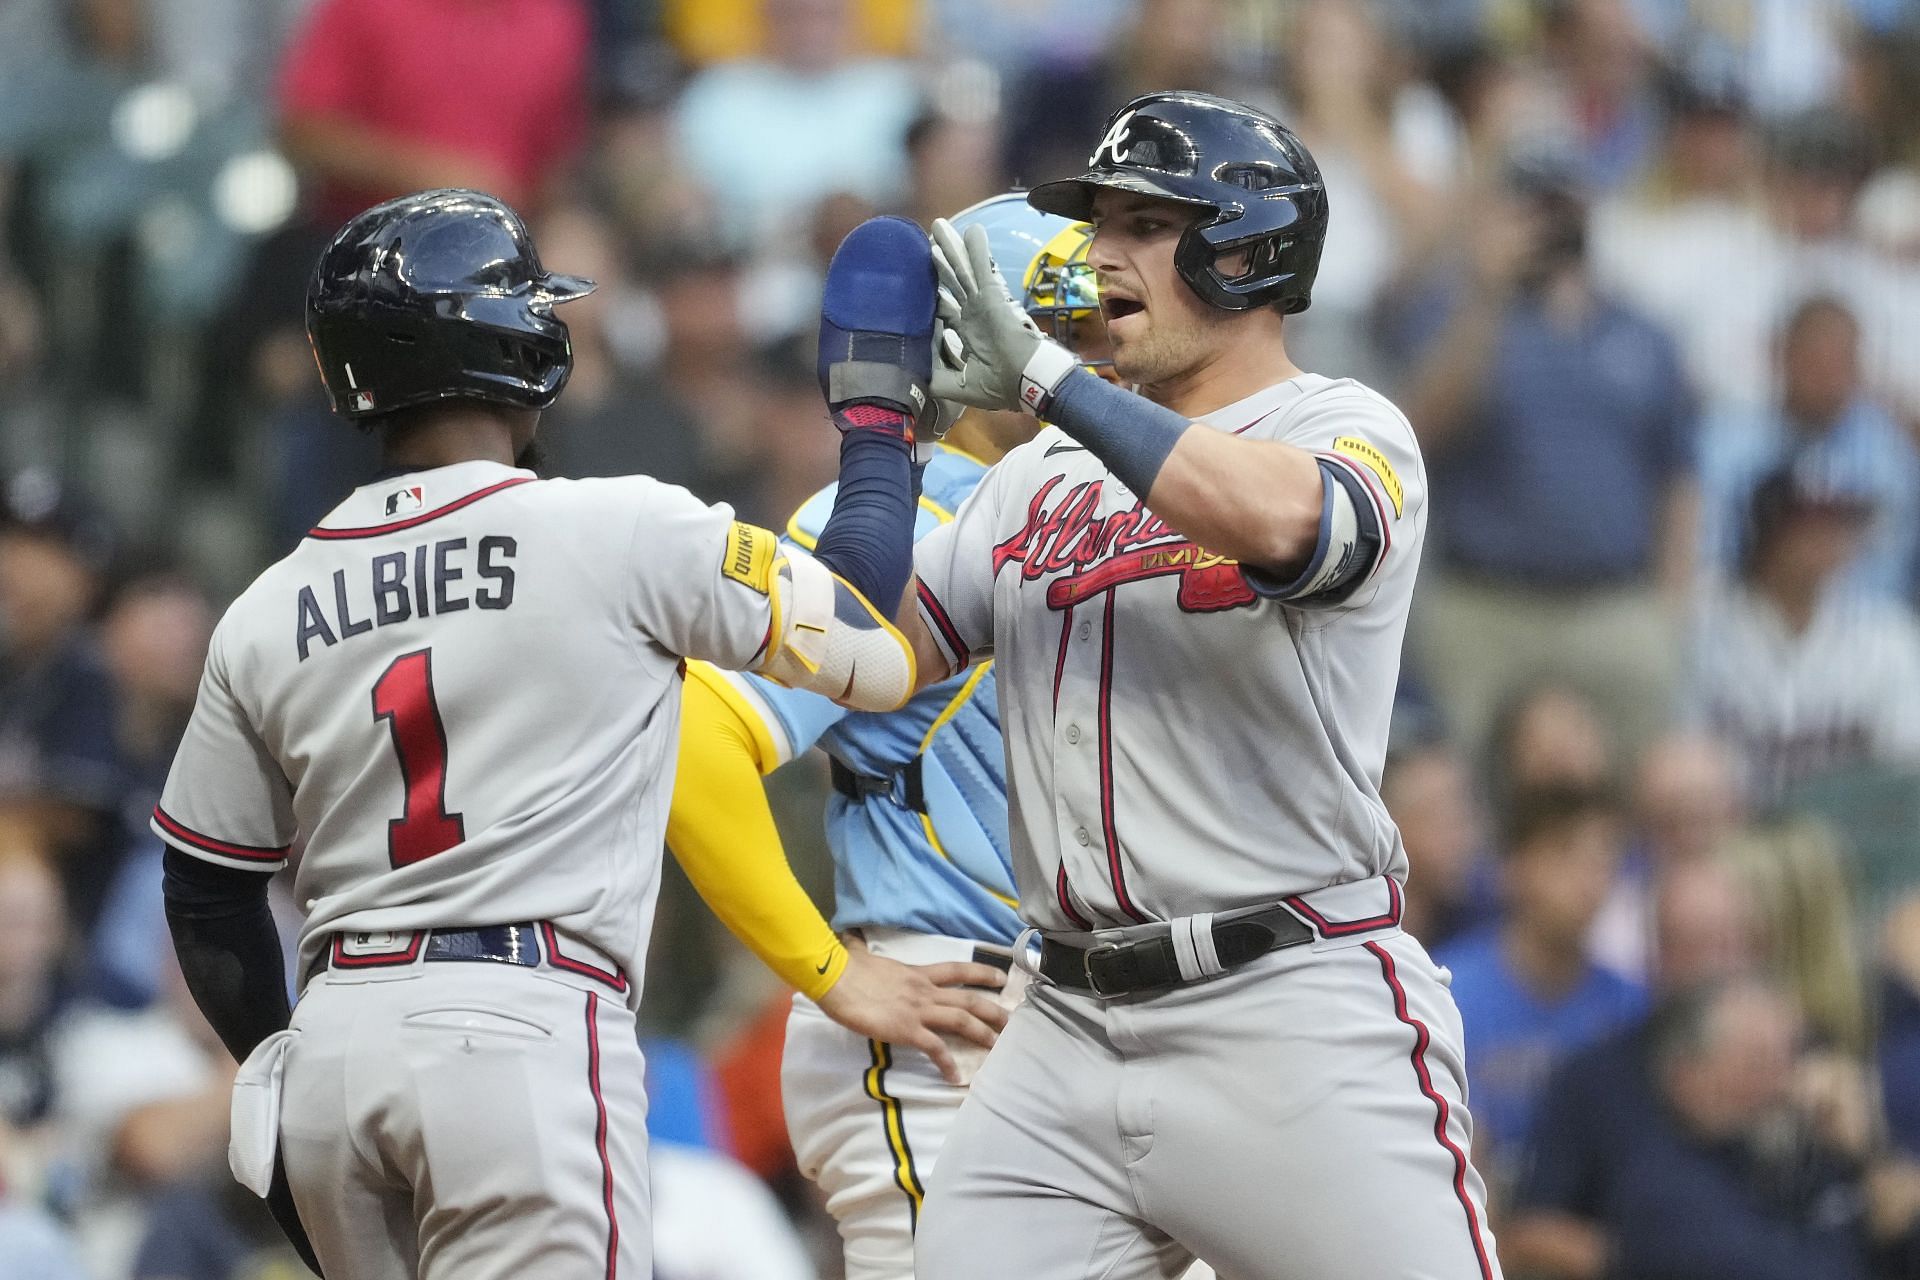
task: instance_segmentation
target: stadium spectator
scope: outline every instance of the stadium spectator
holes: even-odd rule
[[[1859,556],[1845,570],[1847,584],[1890,597],[1904,597],[1915,580],[1916,551],[1920,549],[1920,453],[1904,428],[1862,386],[1859,322],[1849,305],[1829,294],[1803,300],[1787,317],[1776,343],[1780,390],[1776,403],[1764,409],[1721,408],[1704,417],[1700,436],[1703,546],[1706,568],[1723,576],[1737,576],[1755,484],[1782,464],[1803,459],[1858,478],[1874,509]]]
[[[1745,886],[1763,921],[1766,974],[1794,997],[1818,1046],[1863,1062],[1870,1056],[1872,1032],[1863,958],[1866,953],[1863,928],[1854,911],[1855,889],[1847,854],[1829,830],[1817,821],[1796,818],[1752,828],[1727,844],[1721,853]]]
[[[1643,996],[1637,987],[1591,963],[1586,950],[1588,933],[1620,863],[1622,834],[1619,811],[1607,792],[1586,788],[1556,787],[1516,795],[1500,866],[1503,918],[1440,949],[1435,959],[1453,972],[1452,988],[1464,1027],[1475,1120],[1474,1158],[1495,1187],[1508,1183],[1527,1141],[1542,1087],[1553,1068],[1570,1053],[1615,1030],[1640,1012]]]
[[[910,177],[905,211],[923,226],[1006,190],[1006,183],[1000,172],[1000,145],[999,94],[990,76],[982,82],[978,67],[948,77],[948,91],[928,103],[908,128],[905,138]]]
[[[1889,912],[1883,928],[1879,1037],[1877,1060],[1890,1139],[1894,1146],[1911,1158],[1920,1159],[1920,895],[1911,895]]]
[[[1482,815],[1468,764],[1449,741],[1437,739],[1390,751],[1380,783],[1381,798],[1402,836],[1410,868],[1405,890],[1403,926],[1431,949],[1442,946],[1473,923],[1482,904],[1475,900],[1475,867],[1486,853]]]
[[[766,0],[761,11],[767,34],[762,55],[712,65],[693,77],[678,102],[676,128],[681,159],[714,198],[718,229],[730,246],[779,245],[812,204],[835,192],[848,192],[874,203],[888,204],[904,191],[906,176],[905,135],[919,103],[913,71],[905,62],[859,56],[850,0]]]
[[[1397,343],[1413,359],[1400,399],[1425,449],[1433,492],[1432,543],[1423,572],[1424,605],[1409,630],[1409,653],[1469,748],[1484,742],[1494,711],[1518,689],[1550,676],[1574,680],[1591,692],[1619,742],[1634,750],[1664,727],[1676,670],[1673,621],[1688,588],[1696,534],[1689,395],[1671,340],[1649,320],[1594,286],[1585,261],[1585,202],[1564,154],[1533,151],[1508,157],[1502,190],[1468,212],[1471,262],[1464,271],[1449,261],[1398,302]]]
[[[1634,836],[1626,860],[1589,939],[1590,952],[1598,963],[1633,980],[1642,980],[1653,967],[1656,932],[1653,926],[1655,884],[1666,872],[1698,864],[1726,845],[1746,822],[1747,812],[1736,761],[1724,741],[1698,732],[1678,731],[1656,740],[1639,759],[1633,791]]]
[[[65,1233],[52,1217],[0,1184],[0,1280],[91,1280]],[[4,1134],[0,1132],[0,1146],[4,1145]]]
[[[62,1134],[64,1154],[81,1182],[74,1209],[76,1235],[88,1262],[106,1275],[125,1275],[145,1233],[149,1196],[220,1163],[226,1148],[233,1075],[237,1068],[187,998],[183,978],[171,973],[164,997],[145,1011],[125,1012],[96,1007],[76,1007],[63,1022],[55,1052],[58,1098],[54,1119]]]
[[[314,183],[316,222],[329,230],[374,203],[415,190],[466,186],[495,195],[524,210],[537,205],[586,138],[589,22],[581,0],[414,0],[397,7],[380,0],[316,0],[286,54],[279,87],[282,139],[288,153]]]
[[[1568,1280],[1598,1280],[1611,1250],[1605,1234],[1607,1206],[1640,1138],[1657,1127],[1659,1107],[1652,1053],[1658,1015],[1656,1011],[1573,1055],[1551,1075],[1542,1093],[1538,1119],[1520,1165],[1511,1212],[1501,1231],[1503,1262],[1516,1273]],[[1706,858],[1675,864],[1661,874],[1655,896],[1654,991],[1663,1002],[1709,983],[1727,981],[1756,972],[1763,962],[1764,936],[1758,908],[1730,866]]]
[[[1788,996],[1754,979],[1717,984],[1675,999],[1658,1022],[1650,1048],[1659,1103],[1629,1147],[1604,1200],[1610,1274],[1692,1280],[1737,1276],[1750,1280],[1814,1276],[1842,1280],[1872,1275],[1872,1260],[1882,1245],[1906,1252],[1914,1222],[1908,1168],[1877,1155],[1871,1148],[1872,1105],[1864,1079],[1798,1047],[1801,1019]]]
[[[117,826],[123,779],[114,735],[117,712],[112,684],[86,625],[113,554],[113,534],[104,517],[42,470],[20,472],[7,486],[0,522],[0,804],[21,808],[53,836],[60,852],[69,908],[82,931],[89,926],[121,846]]]
[[[715,1280],[814,1280],[815,1272],[801,1241],[772,1192],[745,1167],[718,1151],[658,1140],[651,1146],[653,1224],[656,1274],[662,1277],[700,1277]]]
[[[153,1200],[148,1227],[131,1264],[131,1280],[254,1280],[258,1277],[298,1277],[308,1274],[262,1201],[235,1181],[223,1164],[214,1164],[188,1180],[158,1193]]]
[[[1430,85],[1407,75],[1408,59],[1368,7],[1345,0],[1314,0],[1303,7],[1284,82],[1295,105],[1295,126],[1321,168],[1330,204],[1341,212],[1329,225],[1329,245],[1315,279],[1313,307],[1290,324],[1289,347],[1303,367],[1327,374],[1368,380],[1390,376],[1376,345],[1373,322],[1377,298],[1387,281],[1398,275],[1410,250],[1427,247],[1443,230],[1444,191],[1452,179],[1461,143],[1450,109]]]
[[[156,571],[132,579],[117,590],[101,624],[102,649],[120,696],[116,732],[128,783],[121,816],[129,847],[113,879],[88,946],[87,978],[91,994],[119,1007],[141,1007],[151,1002],[163,987],[167,967],[166,927],[161,897],[161,844],[147,828],[173,754],[191,714],[216,617],[206,593],[193,581],[172,572]]]
[[[1496,809],[1502,813],[1520,793],[1555,787],[1602,787],[1616,782],[1616,750],[1593,701],[1581,691],[1561,682],[1545,681],[1520,690],[1502,707],[1495,721],[1489,751],[1489,782]]]
[[[1920,762],[1920,626],[1902,602],[1847,592],[1840,578],[1859,553],[1873,518],[1873,491],[1849,463],[1809,456],[1772,471],[1752,489],[1739,580],[1711,594],[1700,611],[1689,691],[1694,717],[1734,746],[1756,802],[1774,804],[1795,784],[1864,763],[1909,764]]]
[[[597,290],[568,309],[567,322],[576,360],[565,397],[546,415],[541,444],[551,471],[569,476],[647,474],[712,497],[722,488],[704,456],[713,435],[698,418],[698,400],[673,395],[661,377],[676,341],[682,349],[692,344],[684,316],[689,314],[677,276],[683,273],[693,281],[683,292],[697,304],[716,307],[717,336],[701,344],[724,351],[738,341],[719,309],[738,305],[733,272],[720,259],[696,257],[672,266],[677,278],[663,285],[677,306],[682,333],[675,334],[653,298],[635,284],[626,252],[612,227],[590,210],[576,207],[557,210],[543,221],[539,235],[547,257],[596,282]]]
[[[1654,85],[1654,49],[1631,0],[1556,0],[1538,7],[1542,15],[1540,72],[1558,109],[1542,126],[1569,134],[1579,153],[1582,179],[1597,191],[1611,190],[1635,180],[1651,162],[1659,144],[1661,121]]]
[[[54,1037],[71,999],[61,962],[67,931],[60,885],[36,832],[16,820],[0,820],[0,1134],[8,1135],[6,1163],[0,1165],[0,1184],[38,1187],[56,1139],[49,1123],[59,1086],[55,1070]]]

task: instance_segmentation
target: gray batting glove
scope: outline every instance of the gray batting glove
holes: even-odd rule
[[[933,257],[939,282],[936,319],[961,345],[957,359],[950,350],[950,337],[937,337],[932,396],[990,410],[1022,410],[1041,415],[1059,384],[1079,363],[1069,350],[1045,337],[1024,310],[1012,298],[992,256],[984,227],[969,227],[964,240],[944,218],[932,223]]]

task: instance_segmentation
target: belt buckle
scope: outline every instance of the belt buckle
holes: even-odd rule
[[[1095,994],[1102,997],[1110,997],[1122,993],[1120,989],[1110,990],[1104,988],[1096,971],[1096,960],[1119,955],[1123,949],[1120,944],[1105,943],[1087,948],[1082,954],[1082,964],[1087,980],[1088,988]]]

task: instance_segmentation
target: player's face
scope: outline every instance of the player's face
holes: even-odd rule
[[[1217,345],[1223,314],[1213,310],[1179,277],[1174,266],[1175,249],[1183,232],[1200,214],[1177,203],[1104,188],[1095,193],[1092,223],[1097,228],[1087,258],[1098,274],[1101,308],[1112,347],[1115,371],[1123,381],[1149,386],[1176,378],[1199,366]]]

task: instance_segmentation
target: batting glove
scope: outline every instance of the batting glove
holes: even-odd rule
[[[1079,365],[1071,351],[1044,336],[1027,313],[1012,298],[993,259],[984,227],[970,227],[964,238],[943,218],[932,223],[933,260],[939,282],[937,314],[949,333],[958,337],[962,351],[956,362],[944,345],[935,362],[932,390],[935,397],[991,410],[1022,410],[1041,416],[1059,383]]]
[[[873,431],[915,445],[915,427],[929,417],[933,330],[935,325],[935,280],[928,243],[915,223],[898,217],[878,217],[864,222],[847,235],[830,262],[824,285],[817,368],[818,379],[834,422],[841,431]]]

